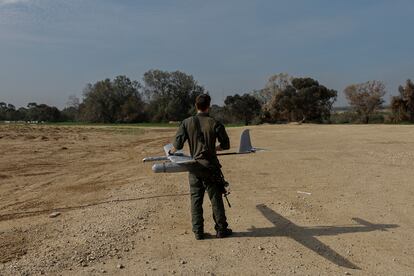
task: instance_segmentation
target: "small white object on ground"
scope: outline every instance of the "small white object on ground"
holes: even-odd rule
[[[303,194],[310,195],[312,194],[308,192],[298,191],[296,192],[299,194]]]
[[[54,218],[60,215],[62,213],[58,212],[54,212],[50,214],[49,215],[50,218]]]

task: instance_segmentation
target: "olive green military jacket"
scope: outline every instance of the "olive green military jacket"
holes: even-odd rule
[[[198,116],[200,123],[201,131],[204,137],[205,145],[207,147],[208,155],[208,159],[202,154],[205,148],[198,138],[194,117],[190,117],[182,121],[177,131],[175,138],[172,145],[178,150],[182,149],[186,141],[188,140],[191,156],[201,164],[205,166],[214,165],[220,166],[216,153],[216,143],[217,139],[220,144],[221,149],[226,150],[230,148],[230,141],[225,129],[224,125],[214,119],[215,118],[210,117],[208,113],[199,113],[195,116]]]

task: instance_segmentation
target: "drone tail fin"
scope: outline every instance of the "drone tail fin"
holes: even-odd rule
[[[248,153],[256,151],[254,150],[256,149],[252,147],[250,136],[249,129],[245,129],[241,134],[240,139],[240,144],[239,148],[238,153]]]

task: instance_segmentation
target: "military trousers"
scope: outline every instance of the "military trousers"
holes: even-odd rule
[[[211,202],[213,217],[215,224],[215,230],[220,231],[226,229],[228,226],[227,220],[225,214],[225,209],[224,207],[222,190],[218,186],[218,184],[214,182],[210,179],[205,177],[197,177],[194,173],[189,172],[189,179],[191,199],[192,228],[194,233],[204,233],[203,203],[205,191],[207,191],[209,198]]]

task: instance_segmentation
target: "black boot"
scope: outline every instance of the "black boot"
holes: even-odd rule
[[[198,240],[203,240],[205,237],[203,232],[199,233],[195,233],[195,239]]]
[[[227,229],[217,231],[216,233],[216,237],[219,238],[224,238],[229,236],[232,235],[232,230],[229,228],[225,228]]]

